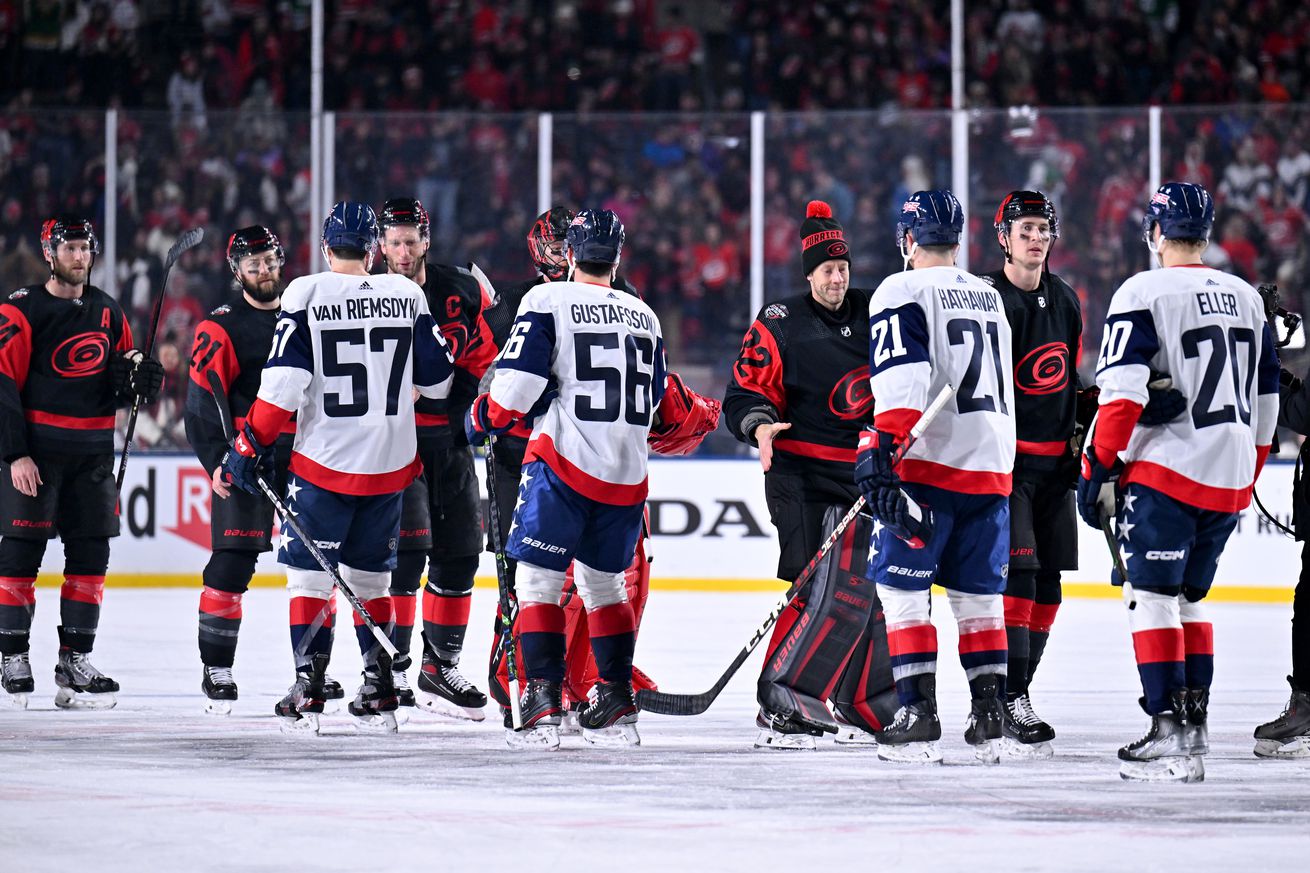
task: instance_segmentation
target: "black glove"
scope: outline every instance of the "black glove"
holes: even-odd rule
[[[130,350],[126,352],[115,352],[110,358],[108,368],[114,391],[117,395],[129,396],[133,393],[132,386],[132,374],[137,362],[141,357],[141,352],[134,350]]]
[[[164,370],[160,362],[152,358],[144,357],[137,362],[135,367],[130,374],[130,392],[139,396],[143,404],[151,404],[156,400],[162,387],[164,376]]]
[[[1148,401],[1138,420],[1139,425],[1150,427],[1163,425],[1172,422],[1187,411],[1188,405],[1186,397],[1172,386],[1172,379],[1166,375],[1154,378],[1148,384]]]

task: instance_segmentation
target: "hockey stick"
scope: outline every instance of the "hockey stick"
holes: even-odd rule
[[[1132,610],[1136,608],[1136,598],[1119,548],[1111,526],[1111,518],[1108,513],[1102,512],[1099,514],[1100,520],[1100,527],[1109,550],[1115,571],[1119,573],[1122,583],[1122,593],[1124,601],[1128,609]]]
[[[865,506],[865,498],[860,496],[801,572],[789,590],[775,605],[726,670],[708,691],[698,694],[676,694],[644,689],[637,694],[639,709],[659,714],[683,716],[696,715],[705,712],[764,638],[785,608],[795,600],[821,562],[857,515]],[[940,411],[954,394],[954,388],[948,383],[937,394],[911,430],[905,443],[898,448],[892,460],[893,466],[898,464]]]
[[[519,680],[513,641],[513,626],[517,611],[517,604],[510,590],[509,572],[501,529],[494,460],[496,439],[493,435],[489,440],[485,457],[486,486],[488,494],[489,532],[495,558],[500,608],[500,622],[497,657],[506,657],[506,662],[512,723],[514,730],[522,730],[522,719]]]
[[[198,245],[203,240],[204,230],[201,226],[182,233],[167,253],[161,286],[154,305],[142,357],[149,357],[152,353],[162,309],[162,304],[167,292],[167,280],[174,264],[182,254]],[[126,428],[124,442],[116,477],[116,495],[120,496],[142,397],[138,393],[133,400]]]
[[[386,660],[379,656],[379,670],[390,673],[391,661],[397,656],[398,650],[367,610],[363,603],[328,560],[262,475],[256,474],[255,480],[261,492],[272,505],[284,526],[289,528],[302,542],[323,570],[328,574],[336,588],[342,593],[384,651]],[[225,437],[231,442],[235,434],[226,392],[216,371],[211,369],[207,377],[211,391],[216,403]]]

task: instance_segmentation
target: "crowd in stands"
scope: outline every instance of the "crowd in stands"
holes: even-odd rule
[[[557,203],[615,208],[629,228],[623,270],[661,313],[673,355],[716,392],[749,317],[751,110],[766,110],[764,283],[766,300],[802,291],[797,232],[808,199],[827,199],[853,243],[853,284],[870,288],[901,264],[891,228],[906,193],[951,181],[949,0],[679,2],[675,0],[328,0],[325,39],[325,108],[334,112],[335,195],[372,201],[413,193],[433,214],[433,260],[478,263],[496,283],[530,275],[524,236],[536,212],[537,111],[554,111],[552,189]],[[990,219],[997,202],[1013,187],[1039,187],[1055,199],[1065,227],[1051,262],[1083,295],[1087,325],[1098,324],[1109,295],[1123,278],[1147,264],[1137,219],[1147,192],[1147,104],[1163,104],[1164,175],[1204,183],[1216,196],[1220,217],[1208,260],[1255,281],[1280,281],[1287,304],[1304,309],[1298,279],[1310,270],[1310,106],[1295,103],[1310,80],[1310,7],[1287,0],[1052,0],[971,0],[966,5],[966,94],[970,112],[970,267],[980,271],[1000,266]],[[309,176],[309,5],[307,0],[0,0],[0,277],[10,287],[44,278],[36,237],[41,218],[66,207],[104,221],[104,108],[118,108],[115,286],[137,323],[143,325],[168,246],[187,226],[204,225],[210,240],[183,260],[173,275],[159,341],[176,355],[180,391],[193,323],[232,291],[221,247],[231,229],[258,221],[276,228],[288,245],[288,276],[306,272],[316,242]],[[182,444],[163,405],[143,436],[161,446]]]

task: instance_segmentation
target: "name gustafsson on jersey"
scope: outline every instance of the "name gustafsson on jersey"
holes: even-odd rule
[[[615,304],[574,304],[570,306],[570,317],[575,324],[622,324],[637,330],[653,331],[654,323],[650,314]]]
[[[418,307],[418,299],[388,297],[378,298],[368,297],[348,298],[344,305],[344,319],[357,320],[377,318],[401,318],[412,320],[417,317]],[[315,321],[339,320],[343,319],[343,305],[339,303],[311,306]]]

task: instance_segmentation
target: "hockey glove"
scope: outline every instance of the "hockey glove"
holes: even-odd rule
[[[915,549],[924,547],[931,532],[932,522],[930,513],[909,497],[901,487],[901,481],[892,467],[897,445],[892,434],[875,431],[865,431],[861,433],[855,469],[855,480],[872,512],[894,534]]]
[[[1143,409],[1138,420],[1139,425],[1149,427],[1160,426],[1171,422],[1187,411],[1188,406],[1186,398],[1183,394],[1172,386],[1172,379],[1167,375],[1153,374],[1154,378],[1148,384],[1148,402]]]
[[[1124,465],[1117,457],[1111,467],[1107,467],[1100,462],[1093,446],[1089,445],[1083,455],[1082,473],[1077,486],[1077,505],[1079,513],[1085,523],[1100,531],[1102,515],[1113,519],[1117,514],[1118,502],[1118,480]]]
[[[233,440],[230,447],[223,457],[221,463],[224,478],[232,485],[253,494],[260,493],[257,481],[262,474],[263,469],[271,459],[271,448],[262,445],[257,441],[248,422]]]
[[[164,371],[160,362],[152,358],[143,357],[137,363],[130,375],[130,391],[141,398],[143,404],[152,404],[157,398],[163,385]]]
[[[1099,408],[1099,398],[1100,388],[1095,385],[1076,391],[1075,420],[1078,425],[1084,428],[1089,427]]]
[[[125,352],[115,352],[110,358],[108,367],[114,391],[118,395],[129,398],[133,393],[132,386],[133,372],[138,361],[142,359],[142,353],[136,350],[130,350]]]
[[[466,414],[464,425],[468,442],[473,446],[480,446],[486,443],[491,436],[497,436],[510,430],[512,423],[499,427],[494,426],[490,420],[489,401],[489,395],[484,393],[477,396]]]

